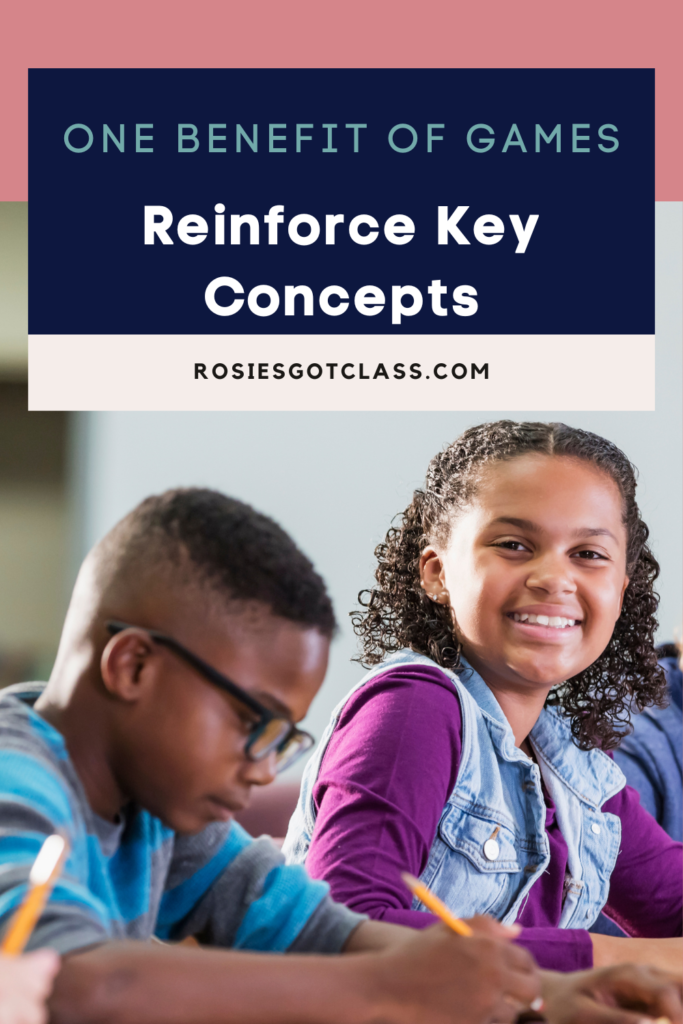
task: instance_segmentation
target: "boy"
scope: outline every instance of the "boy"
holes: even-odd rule
[[[385,1021],[399,1024],[507,1021],[539,995],[540,979],[528,955],[505,940],[511,933],[489,922],[479,922],[479,935],[465,941],[438,927],[417,936],[364,918],[331,901],[323,884],[311,881],[302,869],[284,867],[279,852],[267,839],[252,841],[230,818],[247,803],[250,786],[271,783],[278,768],[311,745],[295,723],[304,716],[324,677],[335,618],[323,584],[306,558],[275,523],[246,506],[209,490],[181,490],[148,499],[117,525],[87,557],[76,584],[50,683],[11,688],[0,701],[0,815],[4,838],[0,846],[0,913],[4,922],[19,899],[31,863],[46,832],[66,831],[72,848],[65,872],[33,936],[33,946],[51,945],[64,955],[50,1005],[53,1022],[134,1024],[267,1024]],[[136,942],[153,936],[172,941],[194,934],[213,951]],[[665,995],[643,1002],[675,1018],[680,1009],[664,984]],[[638,1015],[619,1013],[618,1022],[638,1021]],[[344,957],[295,954],[363,953]],[[287,950],[292,957],[263,956]]]

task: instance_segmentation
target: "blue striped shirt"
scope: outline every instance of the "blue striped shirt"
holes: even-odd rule
[[[42,684],[24,684],[4,690],[0,696],[0,931],[25,894],[29,870],[46,835],[59,831],[69,837],[70,853],[62,875],[32,937],[31,947],[50,945],[63,953],[111,940],[125,938],[175,940],[195,934],[211,945],[272,952],[297,951],[338,952],[363,917],[330,900],[327,884],[311,880],[301,867],[285,866],[279,850],[266,836],[254,841],[237,823],[213,823],[197,835],[178,835],[143,809],[129,809],[116,824],[105,820],[93,813],[60,733],[31,708],[42,691]]]

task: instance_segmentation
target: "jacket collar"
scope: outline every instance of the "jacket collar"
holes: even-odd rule
[[[544,708],[530,735],[535,751],[548,767],[577,797],[596,810],[624,787],[624,775],[611,757],[601,750],[595,748],[587,751],[580,749],[575,742],[567,716],[554,709]]]
[[[469,663],[465,658],[461,656],[461,666],[457,673],[456,677],[474,700],[485,719],[494,744],[499,754],[507,761],[529,761],[527,755],[516,746],[512,729],[493,693],[480,675]]]
[[[589,806],[598,808],[624,787],[623,773],[610,757],[597,748],[585,752],[577,746],[567,717],[554,709],[544,708],[530,734],[530,739],[536,753],[569,790]],[[480,710],[497,727],[498,737],[491,733],[502,756],[511,761],[527,757],[515,745],[512,730],[495,697],[480,675],[465,660],[461,658],[463,668],[459,674],[460,680],[474,698]]]
[[[544,708],[530,734],[530,738],[536,754],[564,785],[580,799],[593,808],[598,808],[624,787],[624,775],[611,757],[597,749],[586,751],[579,749],[574,740],[568,718],[556,709]],[[494,695],[478,672],[462,656],[460,669],[456,673],[440,667],[430,658],[405,649],[389,658],[382,665],[419,661],[439,668],[462,686],[474,701],[485,720],[493,743],[500,756],[507,761],[528,761],[527,755],[515,745],[512,729]]]

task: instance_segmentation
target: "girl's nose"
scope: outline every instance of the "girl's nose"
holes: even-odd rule
[[[529,567],[529,574],[526,580],[526,585],[530,589],[543,591],[548,594],[573,593],[576,589],[576,584],[565,557],[560,555],[549,554],[544,557],[535,559]]]

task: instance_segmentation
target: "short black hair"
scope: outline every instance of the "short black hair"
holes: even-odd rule
[[[331,637],[337,628],[333,608],[324,582],[311,563],[290,537],[275,521],[243,502],[211,489],[199,488],[179,488],[146,498],[112,531],[120,545],[126,549],[125,561],[152,557],[178,564],[187,559],[193,576],[230,600],[263,603],[276,615],[295,623],[316,628],[325,636]]]

